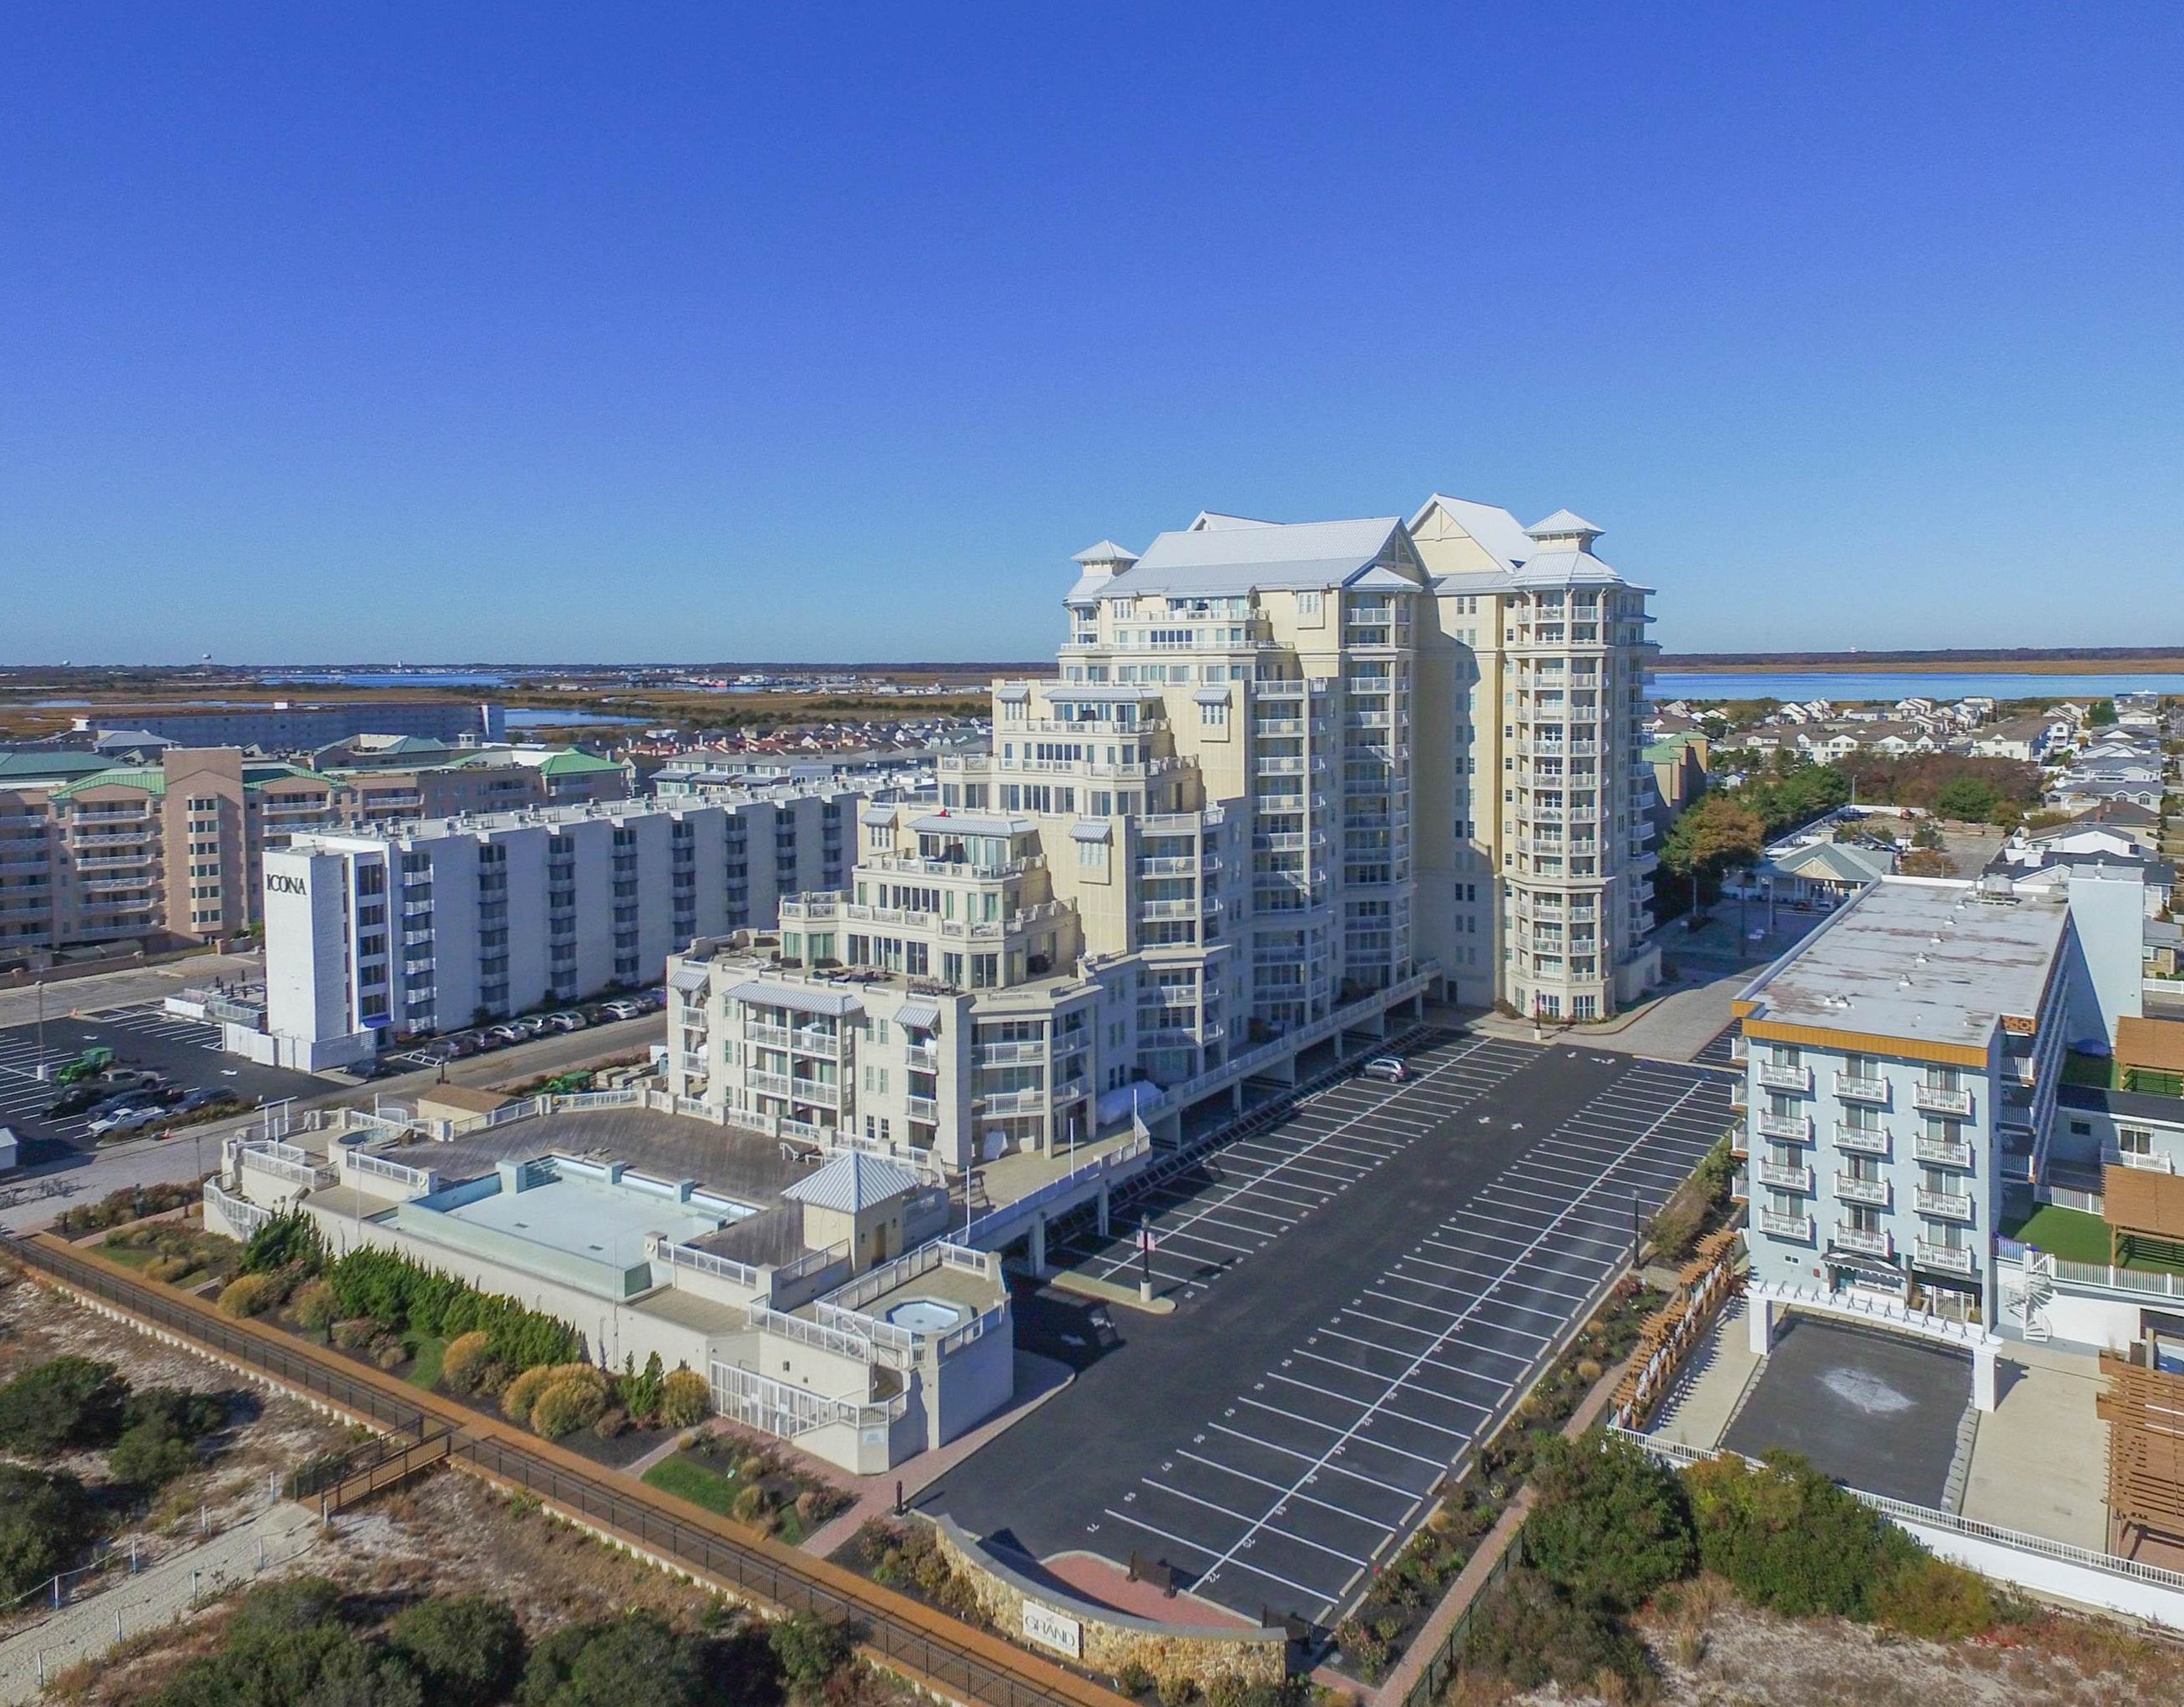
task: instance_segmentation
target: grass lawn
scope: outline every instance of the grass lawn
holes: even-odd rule
[[[647,1484],[725,1516],[733,1516],[733,1504],[741,1485],[737,1478],[718,1473],[679,1451],[645,1471],[641,1479]]]
[[[2011,1237],[2063,1259],[2106,1265],[2110,1260],[2109,1230],[2103,1217],[2052,1204],[2042,1204]]]
[[[404,1337],[404,1345],[415,1359],[414,1366],[407,1379],[412,1383],[428,1389],[437,1387],[441,1373],[442,1361],[448,1342],[443,1339],[407,1332]]]

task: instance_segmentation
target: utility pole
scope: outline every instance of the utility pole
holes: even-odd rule
[[[46,1082],[48,1076],[43,1039],[44,1012],[44,980],[41,977],[36,982],[36,1020],[35,1079],[39,1083]]]

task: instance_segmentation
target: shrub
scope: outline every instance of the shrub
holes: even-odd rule
[[[481,1330],[472,1330],[452,1339],[443,1352],[441,1384],[449,1391],[460,1394],[468,1394],[476,1390],[477,1378],[488,1364],[491,1337]]]
[[[504,1604],[481,1596],[421,1601],[397,1616],[388,1632],[388,1645],[404,1656],[426,1684],[428,1699],[446,1707],[483,1707],[504,1697],[521,1675],[525,1648],[523,1632],[512,1611]]]
[[[109,1457],[109,1471],[116,1482],[142,1489],[156,1488],[186,1474],[196,1466],[198,1454],[192,1444],[161,1420],[153,1420],[126,1429]]]
[[[602,1440],[615,1438],[627,1431],[630,1426],[630,1420],[627,1412],[617,1406],[604,1410],[592,1425],[593,1433]]]
[[[321,1276],[312,1278],[296,1290],[290,1299],[290,1310],[298,1326],[311,1332],[325,1332],[333,1325],[340,1309],[332,1285]]]
[[[657,1351],[650,1354],[643,1374],[627,1374],[618,1383],[623,1404],[632,1418],[648,1421],[658,1415],[662,1399],[665,1380],[662,1361]]]
[[[384,1335],[374,1340],[370,1352],[371,1360],[376,1367],[383,1371],[392,1371],[408,1359],[410,1354],[401,1341],[390,1335]]]
[[[515,1368],[567,1362],[578,1353],[578,1337],[566,1323],[528,1309],[510,1296],[479,1293],[454,1277],[423,1266],[396,1253],[367,1246],[345,1254],[326,1271],[345,1315],[369,1315],[386,1327],[453,1339],[476,1330],[488,1333],[492,1357]]]
[[[1520,1568],[1513,1570],[1479,1603],[1464,1643],[1462,1662],[1465,1671],[1495,1676],[1516,1691],[1531,1691],[1553,1684],[1569,1690],[1598,1693],[1604,1676],[1613,1678],[1624,1700],[1648,1701],[1658,1693],[1658,1681],[1643,1644],[1602,1606],[1581,1604],[1538,1571]]]
[[[710,1410],[710,1390],[704,1378],[688,1368],[679,1368],[664,1377],[659,1414],[664,1426],[678,1429],[690,1426],[703,1420]]]
[[[68,1565],[85,1530],[88,1512],[83,1490],[75,1478],[0,1463],[0,1600],[10,1601],[29,1592]]]
[[[1535,1457],[1533,1482],[1536,1502],[1525,1529],[1527,1553],[1536,1568],[1580,1599],[1618,1611],[1634,1610],[1664,1584],[1691,1574],[1697,1551],[1681,1487],[1675,1476],[1628,1440],[1605,1437],[1595,1431],[1574,1443],[1553,1436],[1543,1441]]]
[[[853,1649],[848,1634],[841,1626],[809,1614],[798,1614],[775,1622],[768,1632],[770,1646],[790,1688],[806,1694],[818,1690],[849,1659]]]
[[[196,1440],[222,1427],[228,1420],[228,1399],[222,1395],[168,1387],[142,1389],[130,1395],[125,1405],[122,1419],[125,1431],[151,1425],[184,1440]]]
[[[554,1377],[555,1371],[553,1366],[541,1365],[525,1369],[510,1382],[502,1394],[502,1410],[506,1418],[520,1424],[527,1424],[534,1402]]]
[[[169,1255],[155,1259],[145,1266],[143,1272],[148,1280],[164,1284],[177,1281],[195,1270],[198,1265],[192,1258],[178,1255]]]
[[[112,1364],[65,1354],[22,1372],[0,1388],[0,1448],[25,1456],[46,1457],[70,1448],[98,1448],[112,1443],[120,1432],[129,1387]]]
[[[534,1649],[515,1698],[521,1707],[699,1707],[711,1698],[704,1639],[677,1634],[652,1613],[635,1612],[600,1625],[565,1625],[551,1632]]]
[[[739,1487],[731,1504],[732,1515],[740,1521],[763,1527],[771,1510],[771,1502],[765,1488],[754,1483]]]
[[[1246,1686],[1243,1679],[1235,1674],[1223,1672],[1214,1676],[1206,1688],[1206,1707],[1245,1707]]]
[[[1133,1662],[1123,1666],[1115,1676],[1117,1689],[1126,1695],[1140,1696],[1156,1687],[1153,1673],[1140,1664]]]
[[[220,1313],[231,1317],[246,1318],[259,1315],[277,1301],[280,1287],[277,1277],[269,1273],[242,1274],[222,1289],[216,1304]]]
[[[1188,1676],[1178,1673],[1159,1679],[1156,1687],[1161,1707],[1188,1707],[1198,1693],[1195,1681]]]
[[[1941,1642],[1960,1640],[1987,1633],[2001,1621],[2001,1609],[1991,1584],[1981,1575],[1927,1554],[1904,1562],[1871,1590],[1873,1614],[1879,1621],[1909,1636]]]
[[[244,1274],[272,1273],[295,1265],[304,1265],[309,1272],[315,1272],[323,1262],[322,1247],[315,1227],[308,1212],[298,1207],[276,1215],[259,1226],[245,1243],[239,1265]]]
[[[361,1351],[370,1345],[380,1331],[378,1323],[367,1316],[336,1321],[332,1326],[329,1334],[332,1343],[337,1348],[348,1351]]]
[[[1791,1617],[1827,1613],[1864,1621],[1872,1615],[1871,1590],[1920,1556],[1915,1543],[1794,1454],[1775,1451],[1755,1464],[1732,1456],[1706,1460],[1683,1473],[1696,1526],[1701,1564],[1728,1580],[1747,1601]]]
[[[563,1376],[547,1383],[533,1399],[529,1414],[530,1426],[544,1437],[557,1438],[597,1421],[606,1409],[603,1387],[575,1376]]]

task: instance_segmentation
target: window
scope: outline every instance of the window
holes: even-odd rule
[[[1201,727],[1212,729],[1226,729],[1228,725],[1228,705],[1225,701],[1219,703],[1201,702],[1199,707]]]
[[[1297,593],[1296,606],[1299,617],[1318,618],[1323,613],[1323,592],[1317,591],[1306,591]]]
[[[2150,1158],[2153,1153],[2152,1130],[2120,1126],[2117,1130],[2117,1148],[2120,1154],[2131,1157]]]

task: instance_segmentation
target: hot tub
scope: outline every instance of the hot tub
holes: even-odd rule
[[[912,1298],[889,1308],[885,1317],[891,1324],[918,1333],[943,1334],[962,1324],[967,1313],[957,1304],[931,1298]]]

